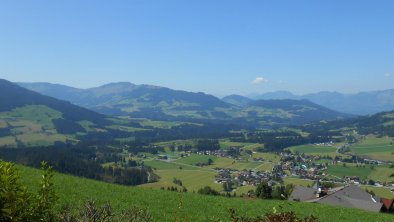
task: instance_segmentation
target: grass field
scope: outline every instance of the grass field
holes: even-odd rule
[[[180,163],[166,161],[156,160],[146,160],[148,161],[144,161],[144,164],[158,170],[178,169],[181,167],[183,169],[187,170],[200,169],[199,167]]]
[[[173,182],[174,177],[181,180],[186,188],[190,191],[195,191],[206,186],[210,186],[219,191],[223,190],[222,185],[215,183],[215,175],[218,173],[212,169],[217,168],[230,168],[239,170],[248,169],[253,169],[261,171],[272,171],[273,163],[267,162],[244,161],[240,161],[228,158],[218,157],[210,155],[202,155],[192,154],[192,155],[172,161],[165,161],[152,159],[148,160],[144,160],[144,164],[153,168],[155,173],[160,176],[159,182],[143,185],[145,187],[159,189],[163,187],[165,188],[173,186],[177,186]],[[207,163],[208,159],[212,159],[214,164],[202,167],[194,166],[198,163]],[[272,158],[276,158],[273,154]],[[242,187],[238,189],[246,189]]]
[[[165,147],[170,147],[172,145],[178,146],[181,145],[193,145],[195,144],[195,140],[189,139],[191,140],[176,140],[163,142],[159,142],[155,143],[155,145]]]
[[[221,149],[227,149],[231,147],[241,147],[245,146],[245,143],[236,142],[232,142],[228,140],[222,140],[221,139],[220,144]]]
[[[4,136],[6,137],[1,137],[0,140],[0,146],[15,146],[16,144],[15,138],[12,136]]]
[[[339,156],[342,154],[337,154],[336,152],[337,148],[334,146],[325,146],[307,145],[303,145],[299,146],[296,146],[288,148],[290,150],[293,152],[305,153],[306,154],[310,155],[314,155],[327,156],[325,155],[332,156]]]
[[[198,163],[207,163],[208,161],[208,159],[210,159],[215,162],[218,158],[218,157],[211,155],[201,155],[193,154],[187,157],[181,158],[175,161],[175,162],[180,163],[192,165],[194,165]]]
[[[365,137],[361,142],[357,144],[352,147],[352,152],[358,155],[373,159],[387,161],[394,161],[394,147],[391,143],[393,142],[393,138],[387,137],[378,138],[374,136],[370,135]]]
[[[378,166],[380,167],[375,167],[369,175],[368,178],[369,178],[376,181],[383,182],[394,182],[394,177],[390,177],[390,175],[394,173],[394,169],[387,166]]]
[[[236,142],[232,142],[226,139],[224,140],[219,140],[221,149],[227,149],[233,147],[240,147],[244,149],[245,150],[249,150],[253,151],[257,149],[258,148],[263,148],[264,146],[263,144],[255,143],[246,143]]]
[[[61,118],[63,114],[59,112],[46,106],[38,105],[29,105],[22,107],[16,108],[9,112],[6,112],[0,113],[0,118],[16,118],[20,119],[27,120],[40,125],[46,128],[53,128],[54,126],[52,122],[53,119]]]
[[[394,195],[389,189],[382,187],[367,186],[363,185],[362,188],[369,191],[373,191],[377,196],[392,199],[394,199]]]
[[[212,171],[200,170],[184,170],[174,169],[170,170],[158,170],[154,172],[161,177],[160,178],[159,182],[141,185],[144,187],[157,188],[165,187],[165,188],[173,186],[178,186],[172,182],[174,178],[176,178],[182,181],[183,185],[190,191],[197,192],[201,188],[206,187],[204,186],[209,186],[213,188],[218,191],[222,191],[223,189],[222,185],[215,183],[215,178],[216,172]]]
[[[256,189],[256,187],[252,185],[248,185],[246,186],[242,186],[237,188],[235,192],[237,196],[246,195],[247,195],[250,190],[251,190],[255,191]]]
[[[360,167],[350,166],[348,163],[348,166],[344,167],[341,165],[330,165],[327,170],[328,173],[332,175],[334,175],[341,178],[345,176],[350,176],[348,177],[356,176],[363,180],[367,179],[370,174],[371,174],[372,170],[367,166],[364,168]]]
[[[249,161],[239,161],[229,158],[221,157],[217,159],[216,159],[213,165],[207,166],[209,168],[217,168],[215,167],[222,168],[228,168],[240,170],[247,169],[253,169],[258,167],[263,164],[259,162]]]
[[[140,123],[143,127],[147,127],[161,128],[168,129],[175,126],[178,126],[188,124],[199,125],[201,124],[190,123],[186,122],[168,121],[155,121],[147,119],[139,119],[141,120]]]
[[[44,146],[53,144],[56,141],[66,141],[67,137],[63,135],[59,134],[51,134],[49,135],[41,133],[30,133],[26,134],[18,135],[17,138],[23,142],[26,146],[38,146],[42,145]]]
[[[281,160],[279,159],[282,158],[278,155],[274,153],[266,153],[256,152],[252,154],[252,157],[255,158],[263,158],[265,160],[270,161],[274,163],[276,163]]]
[[[285,185],[290,184],[292,184],[296,186],[302,186],[306,187],[311,186],[315,183],[313,182],[315,181],[302,179],[289,177],[288,178],[284,178],[283,180]]]
[[[275,164],[271,163],[265,163],[267,162],[263,163],[262,163],[256,167],[254,169],[258,171],[266,171],[271,172]]]
[[[0,118],[0,130],[2,128],[6,128],[8,124],[7,123],[5,120],[1,120]]]
[[[79,206],[88,200],[93,200],[100,204],[110,202],[114,209],[125,209],[134,206],[142,208],[147,208],[152,215],[155,221],[213,221],[230,221],[228,209],[233,208],[241,215],[256,216],[272,211],[274,207],[278,210],[282,208],[287,211],[294,211],[301,216],[306,216],[312,214],[320,219],[320,221],[364,221],[385,222],[393,221],[394,216],[385,214],[373,213],[355,209],[341,208],[309,203],[299,203],[283,201],[249,200],[238,198],[230,198],[206,196],[190,193],[177,193],[168,191],[154,190],[145,188],[121,186],[65,175],[57,174],[54,179],[56,190],[59,197],[59,206],[67,203],[73,206]],[[19,166],[20,172],[24,183],[35,189],[38,188],[39,171],[29,168]]]

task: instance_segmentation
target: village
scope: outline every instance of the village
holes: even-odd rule
[[[339,206],[345,206],[370,210],[377,212],[392,212],[393,208],[393,204],[392,200],[375,195],[372,188],[383,188],[394,194],[394,183],[385,181],[367,179],[356,174],[335,175],[328,170],[333,167],[341,168],[358,169],[361,171],[372,171],[376,168],[385,167],[392,165],[392,163],[358,156],[347,153],[352,144],[347,143],[339,145],[331,142],[310,144],[310,146],[334,149],[338,155],[326,155],[322,153],[319,155],[309,155],[302,152],[296,152],[286,149],[278,153],[270,153],[270,155],[275,155],[275,159],[267,158],[262,150],[251,150],[241,146],[230,146],[225,149],[211,150],[188,150],[179,152],[175,157],[167,154],[161,154],[156,156],[157,160],[168,162],[181,162],[185,158],[200,159],[201,161],[190,163],[194,166],[204,169],[209,169],[215,171],[214,183],[222,186],[224,191],[228,193],[237,193],[240,188],[244,192],[248,190],[255,190],[262,182],[267,183],[269,187],[283,186],[290,183],[286,180],[302,182],[293,186],[293,192],[289,195],[288,199],[292,201],[301,201],[332,204]],[[335,201],[334,198],[343,198],[344,192],[353,195],[352,199],[345,203]],[[217,164],[217,160],[225,159],[227,164]],[[356,205],[361,201],[366,201],[364,204]],[[258,167],[263,165],[268,167]]]

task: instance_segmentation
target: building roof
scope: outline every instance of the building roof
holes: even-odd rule
[[[389,210],[393,207],[394,200],[391,199],[381,198],[381,201],[386,209]]]
[[[355,185],[351,185],[344,188],[326,196],[316,201],[318,203],[328,204],[338,206],[362,209],[377,212],[381,210],[383,204],[378,202],[367,192]]]
[[[301,186],[296,186],[293,190],[292,194],[290,195],[289,200],[296,201],[305,201],[313,199],[316,199],[316,191],[315,189]]]

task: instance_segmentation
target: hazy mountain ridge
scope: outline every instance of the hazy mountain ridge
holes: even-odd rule
[[[126,115],[138,118],[147,118],[157,120],[176,121],[227,121],[257,126],[272,126],[278,124],[302,124],[313,121],[324,120],[331,120],[341,118],[350,117],[335,111],[330,110],[307,101],[286,101],[276,100],[261,102],[255,102],[248,98],[240,96],[231,96],[221,100],[211,95],[203,93],[197,93],[171,89],[163,87],[147,85],[136,85],[131,83],[122,82],[118,83],[112,83],[101,86],[88,89],[77,89],[70,87],[39,83],[37,87],[34,83],[19,83],[20,85],[29,89],[55,97],[59,96],[73,103],[107,115]],[[60,94],[57,89],[51,90],[54,87],[64,89],[67,93]],[[288,103],[299,103],[298,106],[289,106]]]
[[[394,109],[393,111],[377,113],[377,114],[352,118],[325,122],[327,121],[318,122],[307,124],[301,127],[307,130],[318,131],[322,130],[333,131],[331,130],[337,131],[343,129],[346,131],[353,130],[362,135],[367,135],[372,134],[382,136],[387,136],[394,137]]]
[[[394,89],[389,89],[387,90],[363,92],[355,94],[344,94],[336,92],[330,92],[326,91],[315,93],[308,94],[304,95],[296,95],[290,92],[284,91],[280,91],[262,94],[260,95],[252,95],[249,97],[256,100],[259,99],[306,99],[323,106],[341,112],[345,113],[349,113],[359,115],[366,115],[373,114],[386,111],[394,110]]]
[[[254,100],[247,97],[242,96],[233,94],[222,98],[223,101],[230,104],[242,107],[247,105],[248,104]]]

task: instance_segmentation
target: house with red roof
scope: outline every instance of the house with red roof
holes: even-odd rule
[[[394,213],[394,200],[392,199],[381,198],[381,202],[383,205],[381,211],[382,212],[390,213]]]

